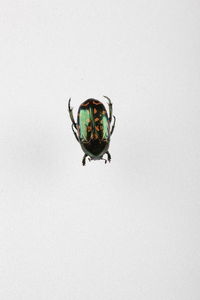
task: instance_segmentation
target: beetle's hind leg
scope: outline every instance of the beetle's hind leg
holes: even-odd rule
[[[68,109],[71,121],[72,121],[74,127],[77,129],[77,125],[74,119],[73,112],[73,110],[70,105],[71,99],[71,97],[68,102]]]
[[[107,157],[109,164],[111,161],[111,156],[109,152],[107,150],[106,155],[107,153]]]
[[[91,160],[90,156],[89,158],[87,154],[85,154],[82,160],[82,163],[84,167],[86,163],[86,158],[88,157],[88,160],[91,161]]]
[[[116,117],[114,116],[113,115],[114,120],[114,124],[113,122],[112,128],[110,134],[111,136],[114,130],[116,121]]]
[[[108,161],[104,158],[102,158],[100,159],[105,161],[105,165],[107,162]]]
[[[108,100],[109,112],[109,121],[111,124],[112,118],[112,103],[109,97],[105,96],[103,97],[106,98]]]
[[[84,167],[86,163],[86,159],[88,155],[86,154],[85,154],[82,160],[82,164]]]

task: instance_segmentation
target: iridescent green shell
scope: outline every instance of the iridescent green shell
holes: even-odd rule
[[[108,150],[110,138],[110,124],[108,118],[107,112],[104,106],[100,101],[93,99],[88,99],[80,105],[78,113],[78,131],[80,143],[84,152],[95,159],[96,158],[102,157],[104,153]]]

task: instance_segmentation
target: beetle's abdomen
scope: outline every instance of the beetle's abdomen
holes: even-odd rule
[[[82,146],[83,147],[85,152],[86,152],[91,156],[96,157],[101,156],[108,150],[109,144],[107,141],[100,141],[96,139],[92,139],[89,143],[83,143]]]

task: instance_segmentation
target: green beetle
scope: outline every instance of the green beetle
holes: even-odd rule
[[[111,156],[108,150],[111,136],[114,130],[116,118],[112,114],[112,105],[111,101],[108,97],[104,96],[108,101],[109,109],[109,117],[105,107],[102,102],[92,98],[88,99],[81,104],[78,111],[77,123],[75,122],[72,110],[70,106],[71,98],[69,99],[68,106],[69,113],[72,123],[72,129],[76,139],[80,144],[82,149],[85,154],[82,161],[82,164],[85,165],[87,156],[89,160],[105,160],[106,164],[107,160],[103,158],[103,154],[107,154],[107,158],[110,163],[111,159]],[[113,124],[111,129],[112,116],[114,120]]]

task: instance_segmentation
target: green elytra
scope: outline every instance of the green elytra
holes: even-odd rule
[[[79,131],[80,140],[83,142],[87,142],[91,140],[92,136],[92,133],[100,136],[101,139],[108,139],[109,133],[109,126],[108,119],[106,115],[102,115],[101,117],[102,118],[97,121],[95,121],[95,118],[94,109],[91,108],[93,107],[89,107],[89,109],[84,109],[80,108],[79,115],[79,122],[80,126]],[[96,126],[94,125],[99,126],[100,121],[101,123],[102,129],[98,130],[94,127]],[[89,128],[93,125],[94,130],[88,131],[88,127]],[[102,134],[102,138],[100,135],[101,133]],[[99,131],[100,133],[99,135]]]
[[[112,114],[112,105],[111,101],[108,97],[104,96],[109,102],[109,118],[106,110],[104,105],[100,101],[93,99],[89,99],[83,102],[79,107],[77,119],[77,124],[75,121],[73,115],[72,109],[70,105],[71,98],[68,104],[69,112],[72,123],[72,129],[76,139],[81,145],[82,149],[85,154],[82,161],[82,164],[85,165],[86,158],[89,157],[89,160],[97,160],[101,159],[105,160],[106,164],[107,160],[103,158],[103,154],[107,154],[108,160],[110,163],[111,156],[108,150],[110,142],[110,138],[114,130],[116,118]],[[113,124],[111,129],[112,116],[114,120]]]

